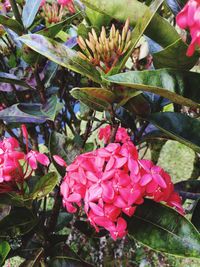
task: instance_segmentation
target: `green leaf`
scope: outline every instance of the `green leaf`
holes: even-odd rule
[[[125,109],[134,114],[145,117],[149,115],[151,111],[151,107],[149,102],[143,95],[142,93],[131,98],[124,106]],[[134,94],[135,94],[134,90],[133,93]]]
[[[52,192],[55,187],[56,186],[58,181],[58,177],[56,173],[57,172],[49,172],[51,173],[47,173],[47,174],[40,178],[38,178],[38,180],[35,185],[32,192],[31,193],[28,197],[28,198],[35,199],[41,199],[47,195],[51,192]]]
[[[23,8],[22,17],[23,24],[25,27],[26,28],[30,27],[32,24],[38,11],[42,0],[26,0],[26,2]]]
[[[23,30],[23,26],[17,21],[6,16],[2,15],[0,15],[0,24],[5,25],[3,26],[7,27],[15,32],[20,35],[21,33],[22,35]]]
[[[125,22],[127,18],[130,18],[130,23],[134,26],[137,24],[138,20],[142,18],[142,17],[149,8],[145,4],[135,0],[129,1],[131,0],[117,0],[113,1],[101,0],[82,0],[83,3],[88,7],[122,22]],[[154,40],[164,47],[169,45],[177,40],[179,36],[174,27],[169,24],[166,20],[157,14],[153,18],[146,31],[146,34]],[[129,8],[123,8],[127,6]]]
[[[69,222],[71,222],[73,218],[73,215],[69,213],[68,214],[65,210],[65,212],[60,212],[58,217],[57,224],[55,230],[55,232],[57,232],[61,230],[69,224]]]
[[[189,257],[200,258],[200,235],[196,229],[185,217],[181,215],[173,209],[162,204],[146,199],[143,205],[138,206],[135,213],[133,217],[128,219],[128,232],[131,239],[133,238],[147,246],[155,250],[166,253],[184,257]]]
[[[132,33],[131,40],[131,44],[129,49],[118,63],[116,67],[112,68],[108,75],[111,75],[119,73],[123,68],[125,65],[128,59],[131,55],[134,49],[142,36],[144,32],[147,28],[153,18],[160,6],[163,2],[163,0],[154,0],[151,5],[149,9],[147,9],[142,17],[138,20],[136,25]]]
[[[93,88],[87,87],[89,88],[75,88],[70,91],[71,95],[75,98],[79,100],[88,106],[92,109],[99,111],[103,111],[109,108],[114,101],[115,99],[115,95],[110,91],[106,89],[102,88]]]
[[[98,28],[100,30],[102,26],[108,26],[109,22],[110,24],[111,19],[110,17],[104,14],[102,14],[87,7],[86,7],[85,11],[88,19],[89,19],[90,22],[92,26]]]
[[[35,89],[33,88],[24,81],[19,79],[14,75],[9,73],[0,72],[0,82],[5,83],[13,84],[15,85],[19,85],[24,87],[28,89]]]
[[[200,199],[199,199],[196,204],[195,208],[193,212],[191,222],[192,220],[192,222],[198,230],[200,233],[200,215],[199,217],[200,211]]]
[[[58,23],[52,25],[48,27],[37,32],[37,34],[39,34],[50,38],[54,38],[60,31],[65,29],[66,27],[70,25],[71,22],[81,14],[81,12],[79,12],[73,15],[74,16],[69,17],[66,19]]]
[[[33,104],[29,103],[25,104],[15,104],[1,111],[0,112],[0,118],[5,121],[9,123],[15,122],[26,123],[43,123],[48,120],[54,121],[55,117],[60,110],[62,109],[63,105],[58,100],[57,96],[52,96],[47,102],[47,103],[43,105],[41,104]]]
[[[31,230],[33,229],[33,228],[37,223],[38,222],[37,219],[30,210],[23,208],[16,208],[12,210],[9,215],[3,218],[0,222],[0,238],[7,238],[8,236],[13,237],[15,237],[19,235],[23,235],[27,233]]]
[[[0,201],[1,204],[9,205],[15,207],[15,206],[18,207],[23,207],[25,206],[25,202],[22,196],[13,192],[11,193],[9,193],[1,194]]]
[[[149,24],[144,33],[163,47],[167,47],[179,42],[178,46],[173,46],[173,62],[180,61],[180,57],[185,63],[186,69],[189,69],[193,62],[197,61],[196,58],[196,54],[191,57],[190,58],[186,56],[186,51],[187,45],[181,40],[179,35],[176,30],[168,21],[157,14],[155,14]],[[113,18],[122,22],[125,22],[127,18],[130,18],[131,25],[135,26],[139,20],[143,17],[146,11],[150,8],[142,2],[134,0],[130,1],[131,0],[117,0],[113,1],[103,0],[82,0],[83,3],[90,8],[95,10],[101,13],[108,15]],[[173,67],[170,65],[163,65],[166,67]],[[127,6],[129,8],[123,8]]]
[[[195,64],[198,60],[200,54],[196,53],[191,57],[187,57],[186,54],[188,47],[188,45],[183,42],[181,38],[180,38],[171,44],[163,50],[159,52],[153,54],[153,63],[156,69],[157,68],[172,68],[182,70],[190,70]]]
[[[77,52],[69,48],[63,44],[62,44],[38,34],[28,34],[30,35],[25,35],[19,38],[19,40],[26,44],[28,46],[35,51],[51,60],[60,65],[67,68],[86,76],[95,82],[100,83],[101,81],[100,75],[99,73],[92,64],[81,59],[77,54]]]
[[[123,91],[126,91],[130,94],[136,90],[146,91],[157,94],[161,96],[169,99],[173,102],[182,105],[193,107],[199,107],[200,99],[200,74],[195,72],[179,71],[171,69],[162,69],[158,70],[133,71],[112,75],[114,76],[104,77],[106,81],[124,86]]]
[[[9,246],[8,242],[4,241],[0,243],[0,266],[4,266],[3,265],[10,250],[10,246]]]
[[[180,113],[170,112],[165,112],[161,113],[154,113],[150,115],[147,119],[149,121],[165,133],[174,139],[184,144],[193,149],[197,152],[200,153],[200,121],[197,119],[192,118]]]
[[[41,266],[42,267],[40,264],[41,258],[43,256],[44,250],[45,249],[41,248],[39,249],[34,253],[33,254],[31,258],[32,259],[28,259],[24,261],[24,262],[19,265],[19,267],[37,267]]]

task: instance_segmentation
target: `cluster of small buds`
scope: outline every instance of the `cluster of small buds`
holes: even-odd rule
[[[22,124],[22,132],[24,137],[26,141],[26,147],[27,153],[21,152],[19,143],[16,139],[12,137],[8,138],[4,138],[0,143],[0,193],[3,193],[15,190],[17,188],[16,183],[22,184],[23,187],[23,181],[27,179],[32,175],[33,171],[37,169],[38,165],[38,162],[44,166],[48,166],[50,162],[47,156],[37,151],[29,150],[28,147],[28,133],[25,126]]]
[[[121,35],[118,29],[117,31],[113,23],[112,27],[111,27],[109,36],[107,38],[105,28],[103,25],[99,38],[94,29],[88,35],[88,39],[84,40],[80,35],[78,38],[78,44],[82,51],[83,52],[78,52],[79,57],[91,63],[95,66],[100,68],[106,73],[115,66],[121,56],[125,54],[129,48],[131,44],[131,31],[129,28],[129,20],[128,18],[122,30]]]
[[[150,160],[139,160],[136,148],[129,138],[127,138],[128,134],[124,128],[118,128],[118,143],[111,143],[104,147],[78,156],[72,164],[67,166],[65,162],[57,156],[53,157],[55,161],[62,166],[66,167],[66,174],[61,185],[61,192],[63,199],[63,206],[71,213],[77,212],[77,208],[84,204],[84,210],[91,225],[98,231],[102,227],[108,230],[113,239],[121,238],[127,234],[127,222],[123,217],[123,213],[129,216],[133,215],[138,205],[141,205],[146,197],[150,198],[157,202],[163,202],[177,209],[180,213],[184,212],[181,204],[181,200],[178,194],[174,191],[174,187],[170,177],[161,167],[154,165]],[[100,131],[101,138],[107,142],[107,137],[110,130],[107,126],[105,131]]]
[[[67,13],[65,9],[62,5],[59,5],[55,2],[54,2],[51,4],[45,3],[42,7],[42,9],[41,16],[44,17],[45,20],[47,25],[55,24],[56,23],[61,22],[63,18],[66,14]]]
[[[191,36],[192,40],[188,48],[187,52],[187,56],[191,56],[194,54],[195,50],[196,47],[200,47],[200,1],[198,0],[189,0],[187,3],[178,15],[177,14],[176,21],[180,28],[185,29],[189,29],[190,31]]]

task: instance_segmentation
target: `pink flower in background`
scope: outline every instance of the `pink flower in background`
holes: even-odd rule
[[[84,210],[91,225],[98,231],[101,226],[109,231],[111,236],[115,240],[126,235],[127,231],[127,224],[122,216],[125,214],[132,217],[138,206],[144,202],[144,197],[148,197],[158,202],[164,201],[170,206],[175,207],[180,213],[184,213],[181,204],[181,200],[177,193],[174,192],[174,188],[169,175],[160,167],[154,165],[151,161],[143,160],[139,160],[136,148],[130,140],[130,138],[124,128],[119,128],[119,134],[116,140],[121,143],[110,143],[105,148],[101,148],[78,156],[73,163],[66,168],[66,174],[61,185],[61,194],[63,198],[63,206],[71,213],[75,213],[79,207],[84,206]],[[99,136],[106,141],[110,138],[110,126],[100,129]],[[57,156],[53,158],[62,166],[67,166]]]
[[[195,48],[200,46],[200,1],[198,0],[189,0],[187,3],[177,16],[176,19],[176,21],[180,28],[185,29],[189,29],[190,31],[191,36],[192,40],[188,48],[187,52],[187,56],[192,56],[195,51]]]
[[[108,144],[110,139],[111,133],[111,126],[109,125],[105,126],[104,128],[100,128],[98,136],[100,140],[104,140],[102,141],[106,144]],[[115,142],[125,143],[125,142],[130,140],[130,136],[128,134],[126,129],[122,127],[119,127],[116,134]]]
[[[11,191],[19,191],[17,184],[18,183],[24,184],[23,183],[24,180],[29,178],[34,170],[36,170],[38,166],[38,162],[45,166],[48,166],[50,162],[47,156],[37,151],[32,151],[34,150],[29,151],[28,144],[28,132],[25,125],[22,125],[22,133],[24,137],[26,142],[26,146],[27,154],[21,151],[20,152],[20,147],[19,143],[16,139],[12,137],[8,138],[4,138],[0,143],[0,193],[10,192]]]
[[[75,13],[75,8],[74,7],[73,0],[57,0],[58,4],[59,4],[65,7],[65,5],[68,9],[70,13]]]

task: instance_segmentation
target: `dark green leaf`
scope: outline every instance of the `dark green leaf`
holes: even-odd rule
[[[10,214],[0,221],[0,238],[4,238],[9,236],[14,237],[16,236],[25,234],[29,232],[37,223],[37,219],[30,210],[23,208],[16,208],[10,212]]]
[[[183,114],[171,112],[164,112],[162,113],[157,113],[151,114],[148,118],[148,120],[165,133],[174,139],[188,146],[198,152],[200,152],[200,121],[197,119],[191,118]]]
[[[124,106],[125,109],[134,114],[146,117],[147,116],[150,114],[151,110],[150,104],[146,99],[143,94],[139,94],[130,99]]]
[[[8,17],[4,16],[5,15],[0,15],[0,24],[4,25],[4,26],[9,28],[18,34],[22,34],[23,30],[23,26],[17,21]]]
[[[44,252],[44,250],[45,249],[41,248],[39,249],[34,253],[33,254],[31,258],[31,259],[26,260],[18,266],[21,267],[36,267],[40,266],[41,258]]]
[[[63,105],[58,100],[57,96],[52,96],[47,102],[47,103],[43,105],[41,104],[15,104],[1,111],[0,112],[0,118],[5,121],[9,123],[15,122],[26,123],[43,123],[47,120],[51,120],[54,121],[55,117],[60,110],[62,109]]]
[[[65,212],[60,212],[58,217],[57,224],[55,230],[55,232],[57,232],[61,230],[68,225],[71,220],[73,219],[73,215],[69,213],[68,214],[65,210]]]
[[[200,233],[200,199],[199,199],[196,204],[195,208],[193,212],[192,218],[191,220],[194,225],[198,230]]]
[[[88,106],[92,109],[99,111],[103,111],[109,108],[114,101],[115,99],[115,95],[110,91],[106,89],[102,88],[93,88],[89,87],[87,88],[75,88],[70,92],[73,97],[79,100]]]
[[[28,35],[25,35],[19,38],[20,40],[32,49],[42,55],[62,66],[84,75],[88,77],[92,80],[98,83],[102,82],[101,81],[100,75],[93,65],[81,59],[77,54],[77,52],[69,48],[63,44],[62,44],[38,34],[32,34]]]
[[[112,68],[108,75],[110,74],[111,75],[119,73],[123,68],[125,65],[128,59],[131,55],[134,49],[145,31],[156,13],[156,12],[160,6],[163,2],[163,0],[154,0],[151,5],[149,9],[146,10],[142,17],[138,20],[136,25],[132,33],[131,39],[131,43],[130,47],[123,57],[122,58],[114,68]]]
[[[188,47],[185,43],[184,44],[181,38],[171,44],[163,50],[154,54],[153,55],[153,63],[156,69],[157,68],[172,68],[182,70],[189,70],[194,66],[197,61],[199,57],[199,53],[195,53],[192,57],[187,57],[186,54]]]
[[[10,246],[9,246],[8,242],[4,241],[0,243],[0,266],[4,266],[3,265],[8,254],[10,250]]]
[[[192,224],[188,220],[173,209],[162,204],[146,199],[143,205],[138,206],[134,215],[132,218],[128,219],[128,229],[129,237],[137,240],[147,246],[155,250],[179,256],[185,257],[189,257],[200,258],[200,236],[198,232]]]
[[[85,5],[99,12],[107,15],[120,21],[125,22],[127,18],[130,18],[130,22],[134,27],[138,21],[145,13],[149,8],[144,4],[138,1],[122,0],[109,1],[105,0],[81,0]],[[180,37],[176,31],[173,26],[172,26],[164,19],[157,14],[156,14],[149,25],[146,32],[147,35],[160,44],[165,47],[176,41]],[[129,8],[123,8],[127,6]]]
[[[23,24],[25,27],[26,28],[30,27],[32,24],[38,11],[42,0],[26,0],[25,4],[23,8],[22,17]]]
[[[52,192],[56,185],[58,181],[58,178],[56,173],[55,172],[51,172],[49,173],[48,173],[44,176],[40,178],[38,178],[38,180],[33,189],[33,191],[30,195],[29,198],[34,199],[40,199],[44,197],[50,193],[51,192]]]
[[[194,107],[199,107],[200,99],[200,74],[195,72],[179,71],[171,69],[162,69],[158,70],[132,71],[118,74],[108,77],[103,77],[107,81],[124,86],[121,90],[123,94],[127,91],[127,94],[135,93],[136,90],[148,91],[149,92],[154,93],[169,99],[173,102],[182,105]],[[119,90],[117,87],[115,90]]]
[[[23,87],[30,89],[35,89],[33,88],[24,81],[19,79],[15,76],[12,74],[1,72],[0,73],[0,82],[5,83],[13,84],[22,86]]]

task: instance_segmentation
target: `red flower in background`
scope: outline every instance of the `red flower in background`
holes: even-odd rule
[[[177,14],[176,21],[180,28],[185,29],[189,29],[190,31],[191,36],[192,40],[188,48],[187,53],[188,56],[192,56],[195,51],[196,46],[200,47],[200,1],[198,0],[189,0],[187,3],[178,15]]]

